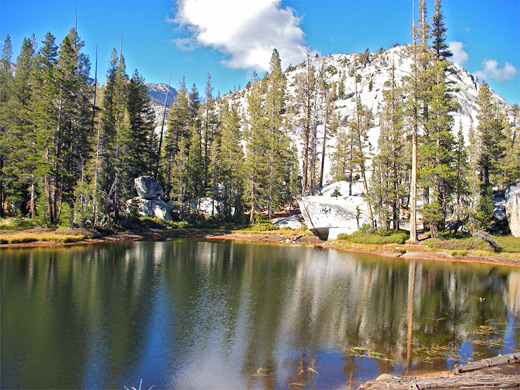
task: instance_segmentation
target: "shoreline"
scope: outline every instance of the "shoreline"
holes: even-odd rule
[[[276,233],[229,233],[225,232],[157,231],[150,230],[145,232],[133,233],[122,233],[96,237],[67,242],[45,241],[36,241],[17,243],[0,244],[0,249],[21,249],[55,247],[98,244],[125,241],[131,241],[181,239],[199,239],[213,241],[229,241],[259,243],[266,243],[282,245],[309,245],[325,249],[332,249],[344,252],[374,255],[391,258],[400,258],[408,260],[419,260],[481,264],[500,265],[520,267],[520,259],[506,257],[465,255],[466,256],[455,256],[445,252],[432,251],[429,247],[419,244],[391,245],[395,250],[374,249],[367,246],[360,248],[345,248],[334,242],[323,241],[316,237],[297,234],[290,236],[281,235]]]

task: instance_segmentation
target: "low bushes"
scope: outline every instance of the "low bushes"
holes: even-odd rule
[[[437,249],[456,251],[468,251],[473,250],[488,251],[492,251],[489,245],[484,241],[468,235],[463,235],[459,233],[458,235],[451,237],[446,236],[442,238],[430,239],[424,241],[424,244],[432,248]],[[500,252],[513,253],[520,253],[520,239],[511,235],[505,236],[493,235],[492,237],[496,240],[500,248]]]
[[[401,230],[397,231],[393,230],[381,233],[377,232],[368,232],[365,228],[357,231],[350,235],[342,234],[338,235],[338,240],[346,239],[351,242],[362,244],[404,244],[409,237],[409,233]]]

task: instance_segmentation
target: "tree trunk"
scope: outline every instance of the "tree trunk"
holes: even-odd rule
[[[417,232],[417,212],[416,208],[417,196],[417,126],[415,123],[414,125],[412,137],[412,170],[411,174],[410,203],[410,242],[414,243],[418,243]]]

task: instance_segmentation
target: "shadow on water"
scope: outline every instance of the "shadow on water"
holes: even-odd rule
[[[175,240],[163,242],[138,242],[82,247],[1,251],[1,388],[137,388],[142,378],[142,388],[197,389],[217,389],[337,388],[343,384],[355,388],[362,382],[387,372],[402,374],[450,369],[454,363],[520,350],[520,272],[514,268],[477,265],[407,261],[293,246],[280,247],[249,244]]]

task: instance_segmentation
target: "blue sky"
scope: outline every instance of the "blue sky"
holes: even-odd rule
[[[98,78],[103,82],[112,48],[118,49],[123,32],[123,50],[129,75],[137,68],[147,82],[167,83],[171,72],[172,86],[176,87],[184,75],[189,88],[195,82],[202,95],[205,87],[207,73],[211,73],[215,96],[219,91],[223,94],[239,86],[244,86],[251,79],[253,70],[262,73],[268,65],[272,50],[275,46],[281,54],[283,67],[300,62],[308,45],[322,55],[360,51],[368,47],[371,51],[411,42],[412,0],[151,0],[147,1],[135,0],[68,0],[54,1],[32,0],[0,0],[0,38],[3,42],[8,33],[12,38],[14,57],[18,56],[23,38],[35,34],[37,42],[41,42],[48,30],[54,35],[59,43],[74,25],[74,3],[77,11],[77,24],[79,35],[85,42],[84,51],[90,56],[93,70],[96,47],[98,54]],[[447,41],[451,43],[457,61],[472,73],[487,81],[493,89],[503,95],[511,104],[520,102],[520,0],[443,0],[443,10],[446,24],[448,28]],[[433,12],[433,0],[428,0],[429,18]]]

